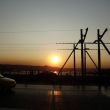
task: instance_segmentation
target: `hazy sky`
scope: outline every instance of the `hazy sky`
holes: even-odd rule
[[[101,29],[102,33],[105,28],[108,28],[108,31],[103,38],[104,43],[105,42],[110,42],[110,0],[0,0],[0,63],[16,63],[20,64],[45,65],[49,65],[48,58],[51,54],[58,53],[62,58],[62,64],[64,61],[70,52],[71,51],[58,51],[55,49],[60,48],[72,48],[72,45],[56,45],[56,42],[77,42],[80,38],[80,28],[85,29],[87,26],[89,29],[86,41],[93,42],[97,37],[96,38],[97,32],[97,28]],[[104,50],[102,53],[102,58],[103,66],[110,67],[110,57]],[[97,63],[97,52],[91,52],[91,54],[95,59]],[[80,56],[78,51],[77,65],[78,63],[79,65]],[[107,45],[109,49],[110,49],[110,45]],[[107,60],[103,58],[106,56]],[[97,48],[96,46],[92,48]],[[90,62],[89,59],[88,62]],[[71,61],[70,64],[72,64]],[[91,63],[88,64],[91,65]]]

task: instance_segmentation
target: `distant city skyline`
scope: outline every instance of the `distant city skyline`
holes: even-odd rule
[[[72,51],[60,51],[56,49],[63,48],[73,48],[73,46],[71,45],[56,45],[57,42],[77,42],[80,38],[80,28],[85,29],[88,27],[88,31],[87,35],[86,42],[92,42],[97,39],[97,29],[101,29],[102,33],[105,28],[109,28],[107,32],[102,39],[103,39],[104,42],[110,42],[110,0],[94,0],[96,1],[88,0],[0,0],[0,64],[19,64],[36,65],[40,65],[44,66],[45,65],[56,66],[61,67],[64,62],[70,53]],[[102,68],[110,68],[110,56],[107,52],[102,50],[101,53]],[[61,60],[62,61],[57,64],[51,64],[50,59],[51,56],[56,54],[60,56]],[[77,50],[76,57],[77,55],[76,60],[77,67],[80,67],[80,59],[81,59],[79,50],[78,52]],[[96,63],[97,63],[97,51],[90,51],[91,56],[92,56]],[[87,58],[87,62],[88,68],[93,68],[94,66],[88,57]],[[67,65],[67,67],[72,67],[73,65],[73,58],[72,56]],[[88,48],[96,48],[97,50],[97,46],[90,45]],[[110,45],[107,45],[107,46],[110,51]],[[103,48],[103,46],[100,47]]]

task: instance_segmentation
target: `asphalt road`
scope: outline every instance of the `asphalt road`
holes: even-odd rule
[[[106,88],[99,89],[98,87],[92,86],[62,86],[44,85],[29,85],[17,84],[15,88],[12,89],[12,91],[5,92],[1,91],[0,94],[0,110],[108,110],[106,109],[110,110],[110,87]]]

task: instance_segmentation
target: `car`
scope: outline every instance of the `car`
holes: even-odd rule
[[[16,86],[16,81],[13,79],[5,77],[1,74],[0,75],[0,89],[10,89]]]

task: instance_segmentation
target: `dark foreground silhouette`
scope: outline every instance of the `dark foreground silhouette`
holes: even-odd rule
[[[33,66],[29,66],[7,65],[1,65],[0,68],[0,72],[5,76],[16,80],[17,83],[32,84],[53,84],[70,85],[100,85],[109,86],[110,84],[110,69],[106,69],[102,70],[100,74],[94,73],[95,72],[91,73],[87,73],[84,75],[77,75],[75,76],[67,74],[65,75],[56,75],[55,73],[51,72],[50,71],[50,70],[46,68],[48,67],[44,67],[36,66],[38,67]]]

